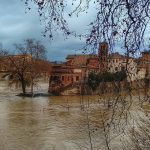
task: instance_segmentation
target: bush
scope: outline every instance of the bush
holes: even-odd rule
[[[94,72],[90,72],[88,78],[88,85],[93,91],[96,90],[96,89],[99,85],[101,82],[108,82],[123,81],[125,79],[126,79],[127,76],[125,71],[124,70],[114,73],[106,72],[100,75],[99,75]]]
[[[119,81],[123,81],[127,76],[125,71],[118,71],[120,72],[113,73],[107,72],[103,74],[99,75],[99,82],[110,82]]]
[[[97,74],[94,72],[90,72],[88,78],[88,86],[94,91],[98,86],[100,82],[99,83],[99,78]]]

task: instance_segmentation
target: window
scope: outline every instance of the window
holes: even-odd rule
[[[118,71],[118,67],[115,67],[115,71]]]
[[[124,65],[123,67],[122,65],[121,70],[124,71],[125,69]]]
[[[79,76],[76,76],[76,81],[79,81]]]
[[[62,76],[62,81],[64,81],[64,76]]]

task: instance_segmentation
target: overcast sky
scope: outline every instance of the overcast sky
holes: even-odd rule
[[[84,44],[84,40],[81,41],[81,40],[73,38],[69,38],[68,40],[65,40],[62,36],[58,34],[57,38],[54,41],[50,42],[49,39],[42,36],[42,32],[44,29],[43,24],[40,23],[38,14],[36,6],[34,5],[31,6],[31,11],[27,11],[27,13],[25,13],[26,9],[26,6],[25,6],[23,1],[19,0],[0,0],[0,41],[5,49],[9,49],[11,51],[15,51],[15,47],[12,45],[15,43],[22,43],[24,39],[30,38],[34,38],[41,41],[48,51],[48,59],[52,61],[57,60],[65,60],[66,55],[70,54],[74,54],[78,52],[74,51],[80,49],[83,45]],[[86,27],[86,24],[88,24],[89,19],[93,17],[92,15],[94,14],[90,13],[88,17],[86,14],[87,17],[81,15],[79,19],[74,19],[72,23],[72,28],[77,29],[84,30],[80,27],[82,26]],[[84,28],[86,33],[87,28]]]
[[[51,43],[48,37],[44,37],[43,38],[42,33],[44,30],[44,24],[40,24],[40,20],[38,15],[36,6],[33,3],[31,6],[32,9],[26,13],[26,7],[24,3],[24,0],[0,0],[0,43],[2,43],[3,47],[4,48],[9,50],[13,52],[15,52],[15,47],[12,45],[15,43],[22,43],[25,39],[30,38],[34,38],[34,39],[42,41],[43,44],[46,48],[48,52],[47,58],[51,61],[64,61],[66,56],[69,54],[73,54],[82,53],[82,51],[77,51],[75,50],[81,49],[84,44],[85,44],[85,40],[83,39],[81,40],[73,38],[70,38],[66,41],[58,31],[57,37]],[[95,8],[93,4],[92,6],[93,8],[90,7],[90,9],[87,14],[84,13],[80,14],[78,18],[71,18],[70,23],[70,27],[71,25],[72,29],[77,31],[79,30],[83,32],[81,33],[87,32],[88,26],[87,26],[90,20],[91,22],[94,17],[95,12]],[[115,47],[115,51],[120,51],[121,47],[118,43]],[[148,28],[148,32],[146,32],[146,37],[150,37],[150,33]]]

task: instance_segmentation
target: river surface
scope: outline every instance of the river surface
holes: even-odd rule
[[[88,132],[85,131],[87,126],[85,123],[85,117],[80,109],[81,96],[56,96],[46,97],[26,98],[22,98],[15,95],[19,92],[13,87],[9,88],[6,81],[0,81],[0,150],[74,150],[78,149],[76,142],[82,141],[81,145],[88,145],[85,143],[89,143],[87,136]],[[91,98],[87,96],[83,98],[86,100]],[[45,92],[47,91],[47,87],[45,87]],[[83,149],[87,149],[87,147],[83,147]]]

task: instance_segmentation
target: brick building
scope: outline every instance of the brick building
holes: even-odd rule
[[[57,91],[57,93],[60,93],[65,90],[76,88],[76,93],[81,93],[82,85],[83,82],[84,84],[87,80],[89,73],[93,71],[98,74],[101,74],[105,72],[109,72],[114,73],[122,70],[126,70],[127,76],[127,80],[130,82],[145,78],[145,77],[150,75],[150,51],[142,53],[142,57],[139,59],[134,58],[125,56],[118,53],[113,53],[109,54],[108,51],[108,46],[107,42],[103,42],[99,44],[98,53],[97,55],[68,55],[66,58],[66,62],[59,64],[53,64],[52,67],[52,73],[50,79],[49,90],[50,92]],[[73,91],[72,94],[76,94]]]
[[[33,59],[31,55],[25,54],[19,54],[15,55],[10,55],[4,56],[0,58],[0,72],[2,76],[3,77],[7,75],[11,75],[22,71],[22,72],[24,71],[29,74],[29,73],[32,74],[31,72],[37,73],[38,74],[40,78],[44,78],[45,79],[49,78],[49,76],[51,72],[51,66],[50,62],[49,62],[45,60],[41,60]]]
[[[105,42],[104,42],[99,45],[98,55],[68,55],[66,58],[66,62],[61,64],[53,64],[52,67],[52,73],[50,78],[49,91],[50,92],[54,92],[59,93],[65,89],[70,88],[70,87],[78,89],[79,90],[75,90],[80,93],[81,92],[82,82],[83,84],[86,80],[88,76],[89,72],[93,71],[97,73],[102,73],[106,71],[107,71],[107,67],[108,63],[107,64],[108,50],[108,44]]]
[[[148,51],[144,51],[141,53],[142,55],[138,60],[137,64],[138,64],[137,68],[138,72],[137,70],[138,74],[138,78],[141,79],[146,79],[144,78],[150,79],[150,50]]]
[[[74,89],[75,87],[76,91],[75,93],[80,93],[80,88],[82,83],[85,78],[86,74],[86,66],[87,58],[90,56],[84,55],[68,55],[66,58],[66,62],[61,64],[52,64],[52,72],[50,77],[49,86],[49,92],[56,93],[54,94],[59,94],[64,91],[64,90],[72,87]]]
[[[118,52],[114,53],[113,53],[109,55],[108,60],[108,66],[107,71],[113,73],[120,71],[125,70],[127,74],[127,80],[129,81],[133,81],[137,79],[137,66],[136,59],[131,57],[127,57],[118,53]]]
[[[23,64],[28,63],[30,62],[32,58],[31,55],[17,54],[19,55],[10,55],[4,56],[0,58],[0,72],[6,72],[13,71],[15,67],[20,65]]]

